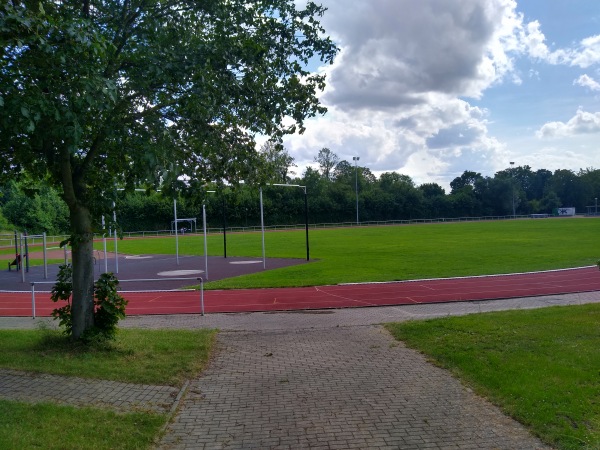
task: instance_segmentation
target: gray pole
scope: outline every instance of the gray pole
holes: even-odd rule
[[[266,263],[265,242],[264,220],[263,209],[263,202],[262,187],[259,188],[260,208],[261,229],[262,237],[262,249],[263,265],[263,269],[266,269]]]
[[[353,159],[355,163],[355,182],[356,202],[356,223],[359,224],[359,216],[358,197],[358,193],[357,174],[357,161],[361,158],[357,157],[353,157]]]
[[[105,226],[105,218],[103,214],[102,219],[103,238],[103,242],[104,262],[104,273],[108,273],[107,249],[106,237]]]
[[[206,211],[205,204],[203,204],[203,225],[204,241],[204,245],[205,267],[205,275],[207,280],[209,279],[208,270],[208,264],[207,243],[207,237],[206,216]]]
[[[177,212],[176,199],[174,199],[174,225],[175,231],[176,251],[176,264],[179,265],[179,260],[178,241],[178,233],[177,229],[178,225],[177,218]]]
[[[516,215],[515,211],[515,207],[514,188],[514,175],[513,170],[514,162],[510,162],[511,168],[511,183],[512,203],[512,209],[513,217],[514,219]]]
[[[116,205],[114,201],[113,203],[113,218],[114,224],[113,229],[114,235],[114,239],[115,261],[115,273],[117,274],[119,273],[118,264],[118,255],[117,238],[116,225],[117,221],[116,216]]]
[[[44,232],[43,235],[43,250],[44,270],[44,279],[48,279],[48,275],[47,258],[47,251],[46,247],[47,245],[46,232]]]
[[[597,200],[599,199],[595,198],[595,215],[597,215]]]

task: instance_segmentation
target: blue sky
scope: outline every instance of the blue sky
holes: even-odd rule
[[[360,156],[360,163],[375,173],[395,171],[411,176],[416,184],[436,182],[447,189],[450,181],[467,169],[489,176],[508,167],[510,161],[537,169],[563,169],[600,168],[597,146],[600,136],[600,1],[590,0],[322,0],[328,10],[321,23],[342,50],[334,65],[318,69],[327,74],[328,86],[320,98],[329,109],[327,116],[308,121],[306,133],[286,139],[286,148],[295,159],[299,174],[308,166],[321,148],[328,147],[342,158],[351,162],[353,156]]]

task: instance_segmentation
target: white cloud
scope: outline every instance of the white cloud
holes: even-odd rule
[[[594,79],[586,74],[584,74],[574,81],[573,84],[588,88],[593,91],[600,91],[600,83],[599,83]]]
[[[328,10],[323,18],[323,26],[342,50],[333,65],[322,69],[327,73],[327,87],[321,98],[330,111],[326,117],[308,121],[305,135],[286,138],[286,144],[301,170],[311,163],[320,148],[327,147],[351,163],[352,156],[360,156],[360,162],[376,173],[396,171],[410,175],[418,183],[435,181],[445,185],[465,170],[473,170],[488,176],[505,167],[513,159],[540,169],[551,157],[537,158],[539,142],[532,131],[538,128],[537,137],[547,137],[596,132],[598,116],[580,111],[568,123],[550,122],[541,127],[534,121],[536,114],[530,114],[529,131],[524,129],[496,137],[491,135],[488,120],[512,121],[495,113],[494,105],[486,103],[486,93],[494,87],[496,95],[505,86],[514,88],[511,95],[518,99],[514,86],[532,87],[543,86],[549,69],[558,69],[562,66],[588,67],[600,61],[600,36],[581,39],[570,47],[558,48],[548,44],[539,21],[526,22],[515,0],[322,0]],[[574,83],[594,90],[598,82],[586,75]],[[523,139],[524,146],[516,145],[509,154],[506,142]],[[574,159],[564,160],[565,150],[560,149],[556,159],[571,163]],[[490,107],[491,111],[472,105],[476,102]],[[552,90],[552,100],[559,94]],[[528,67],[523,61],[535,63]],[[539,100],[532,95],[531,102]]]
[[[574,47],[558,49],[553,51],[545,44],[546,38],[538,21],[532,21],[526,25],[522,33],[522,41],[524,45],[524,49],[531,58],[551,64],[556,65],[563,65],[574,66],[582,68],[587,68],[600,62],[600,35],[593,36],[583,39]]]
[[[574,117],[573,117],[567,122],[550,122],[543,125],[535,134],[540,138],[566,137],[584,134],[600,133],[600,112],[590,113],[579,109]]]
[[[572,53],[571,66],[577,66],[582,68],[586,68],[600,62],[600,35],[596,35],[582,40],[579,47]]]
[[[392,108],[407,104],[413,105],[423,101],[422,95],[432,92],[479,98],[484,90],[513,70],[512,60],[506,53],[517,49],[514,28],[520,26],[522,18],[515,12],[516,4],[515,0],[468,0],[454,1],[420,0],[417,4],[412,0],[371,0],[367,2],[351,2],[347,0],[330,0],[327,4],[329,10],[323,21],[343,50],[330,72],[331,89],[324,98],[330,103],[348,108]]]

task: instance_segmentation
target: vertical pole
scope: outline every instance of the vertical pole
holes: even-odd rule
[[[265,242],[264,217],[263,210],[263,202],[262,187],[259,188],[260,208],[261,232],[262,236],[262,249],[263,265],[263,269],[266,269],[266,263]]]
[[[201,315],[203,316],[205,315],[204,298],[204,289],[203,280],[202,278],[198,278],[198,279],[200,282],[200,291],[201,311]]]
[[[305,220],[306,242],[306,260],[308,261],[310,260],[309,245],[309,234],[308,213],[308,207],[307,194],[307,190],[305,186],[304,188],[304,192],[305,214]]]
[[[104,262],[104,273],[108,273],[107,249],[106,235],[105,228],[105,218],[103,214],[102,219],[103,238],[103,242]]]
[[[47,254],[47,241],[46,232],[43,232],[43,251],[44,271],[44,279],[48,279],[48,275]]]
[[[67,265],[68,263],[68,255],[67,253],[68,245],[66,242],[64,246],[63,245],[64,255],[64,264]]]
[[[175,232],[176,252],[176,264],[179,265],[179,257],[178,238],[178,232],[177,228],[178,224],[177,219],[177,208],[176,199],[174,199],[174,222]]]
[[[355,181],[356,199],[356,223],[359,224],[359,219],[358,200],[358,194],[357,175],[357,168],[356,166],[355,168]],[[356,165],[356,163],[355,162],[355,167]]]
[[[206,217],[206,208],[204,203],[203,206],[203,212],[202,210],[203,218],[203,223],[204,245],[205,267],[205,275],[207,280],[209,279],[208,270],[208,264],[207,243],[207,238]]]
[[[23,263],[23,235],[21,232],[20,237],[20,265],[22,276],[22,282],[25,282],[25,271]]]
[[[24,242],[25,260],[25,264],[26,272],[29,272],[29,261],[28,242],[28,237],[27,232],[25,229],[24,238]]]
[[[355,163],[355,183],[356,203],[356,220],[357,226],[359,223],[359,218],[358,199],[358,193],[357,174],[357,161],[361,158],[359,157],[353,157],[353,159]]]
[[[223,212],[223,241],[224,251],[223,249],[224,254],[224,258],[227,258],[227,252],[226,231],[226,206],[225,197],[223,196],[222,206]]]
[[[36,314],[35,295],[35,282],[33,282],[31,283],[32,289],[32,318],[34,319],[36,318]]]
[[[18,241],[17,232],[15,229],[14,233],[14,237],[15,253],[15,260],[17,264],[16,268],[17,270],[17,272],[20,268],[19,255],[20,255],[18,245]]]
[[[511,170],[511,191],[512,207],[512,211],[513,219],[514,219],[516,215],[515,206],[514,185],[514,172],[513,170],[514,162],[510,162]]]
[[[117,224],[116,213],[116,205],[114,201],[113,204],[113,218],[114,224],[113,229],[114,235],[114,239],[115,261],[115,273],[117,274],[119,273],[118,262],[118,256],[117,239],[117,235],[116,228],[117,230],[116,222]]]

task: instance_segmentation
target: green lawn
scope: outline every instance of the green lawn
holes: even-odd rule
[[[595,264],[599,257],[598,238],[600,234],[600,220],[586,217],[488,222],[473,222],[310,230],[311,263],[208,283],[207,288],[233,288],[300,286],[335,284],[345,282],[384,281],[506,273],[585,266]],[[266,232],[265,243],[267,257],[305,258],[305,231]],[[130,254],[175,254],[175,238],[126,239],[118,242],[119,252]],[[227,235],[228,256],[261,257],[261,233],[231,233]],[[199,236],[179,236],[179,255],[203,255],[203,238]],[[209,255],[222,255],[223,245],[222,235],[210,235],[208,241]],[[108,244],[109,252],[114,244],[110,240]],[[99,250],[102,244],[98,242],[96,246]]]
[[[513,311],[392,324],[386,325],[395,337],[429,356],[433,361],[457,375],[468,385],[501,407],[506,413],[520,421],[550,445],[563,449],[600,449],[600,311],[600,304],[581,306],[548,308],[525,311]]]
[[[87,347],[71,343],[56,330],[42,329],[38,330],[0,330],[0,367],[28,371],[138,383],[181,386],[185,380],[197,376],[208,360],[215,335],[213,330],[158,330],[120,329],[115,343]],[[47,403],[34,405],[11,401],[0,400],[0,448],[91,449],[101,448],[128,449],[149,448],[167,419],[167,415],[146,412],[124,414],[98,408],[77,408]]]
[[[94,346],[89,347],[70,343],[58,330],[0,330],[0,367],[21,370],[147,384],[173,385],[178,386],[201,371],[208,359],[215,332],[210,330],[161,330],[119,329],[115,342],[108,345]]]
[[[150,448],[167,418],[165,414],[139,413],[118,414],[114,412],[95,408],[77,408],[69,406],[62,406],[46,403],[34,405],[0,400],[0,449],[54,449],[58,450],[69,449],[133,449]]]

